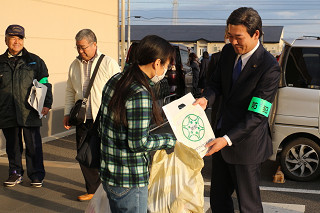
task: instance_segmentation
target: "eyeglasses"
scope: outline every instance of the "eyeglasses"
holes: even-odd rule
[[[84,51],[89,47],[90,47],[92,43],[90,43],[87,47],[75,46],[75,50],[76,48],[79,52],[80,50]]]

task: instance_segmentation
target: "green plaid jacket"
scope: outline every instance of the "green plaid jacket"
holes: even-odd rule
[[[102,180],[108,184],[113,186],[128,187],[140,187],[147,186],[149,178],[150,151],[161,149],[166,149],[171,148],[175,145],[176,139],[172,134],[165,133],[163,134],[149,134],[152,112],[152,99],[150,94],[141,84],[133,83],[131,86],[132,95],[126,101],[128,127],[118,127],[114,125],[113,117],[113,113],[108,109],[108,105],[114,93],[115,85],[123,74],[120,73],[113,76],[104,87],[102,97],[101,109],[101,114],[99,130],[101,138],[101,168],[100,175]],[[154,84],[149,80],[151,87]]]

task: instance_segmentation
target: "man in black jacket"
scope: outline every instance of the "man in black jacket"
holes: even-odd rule
[[[213,212],[217,213],[221,212],[225,213],[234,212],[233,202],[231,195],[236,190],[240,212],[245,213],[262,213],[263,211],[260,195],[259,184],[261,163],[268,159],[272,153],[272,147],[271,136],[268,121],[271,106],[277,91],[280,75],[280,68],[276,60],[263,46],[259,40],[262,34],[262,22],[258,12],[251,8],[243,7],[232,12],[227,21],[227,34],[230,44],[225,45],[222,51],[216,72],[205,90],[203,94],[204,97],[197,100],[195,104],[198,103],[205,109],[208,99],[214,99],[218,95],[222,95],[222,106],[218,121],[216,135],[218,137],[206,145],[210,147],[208,154],[213,156],[210,202]]]
[[[34,79],[47,86],[47,90],[41,115],[47,115],[52,104],[52,96],[51,85],[48,81],[48,70],[43,60],[36,55],[28,52],[24,47],[25,32],[23,27],[19,25],[11,25],[6,29],[5,36],[5,42],[8,48],[4,54],[0,55],[0,125],[6,140],[6,150],[9,162],[9,178],[4,182],[4,186],[11,187],[22,182],[24,172],[21,159],[23,150],[22,137],[22,133],[26,147],[26,158],[27,174],[31,181],[31,186],[36,187],[41,187],[45,175],[45,171],[43,163],[43,159],[42,142],[40,132],[40,127],[42,123],[37,110],[29,106],[28,99]]]

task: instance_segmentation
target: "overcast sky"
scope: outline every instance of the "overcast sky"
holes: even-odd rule
[[[186,25],[186,24],[207,25],[225,25],[226,20],[232,11],[242,6],[251,7],[257,10],[261,17],[263,22],[263,26],[284,26],[284,38],[296,38],[304,35],[313,36],[320,36],[320,0],[244,0],[204,0],[200,1],[196,0],[178,0],[177,11],[177,24]],[[173,24],[173,0],[130,0],[130,10],[131,24],[141,25],[142,24],[156,25],[167,24]],[[133,16],[141,16],[141,18],[136,18]]]

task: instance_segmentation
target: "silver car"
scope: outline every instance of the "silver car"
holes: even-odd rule
[[[280,84],[277,96],[273,105],[273,110],[270,119],[274,153],[270,160],[279,160],[282,170],[287,178],[298,181],[310,181],[320,176],[320,135],[319,131],[320,90],[320,37],[303,37],[298,39],[289,41],[289,40],[284,41],[285,45],[279,61],[282,70]]]

